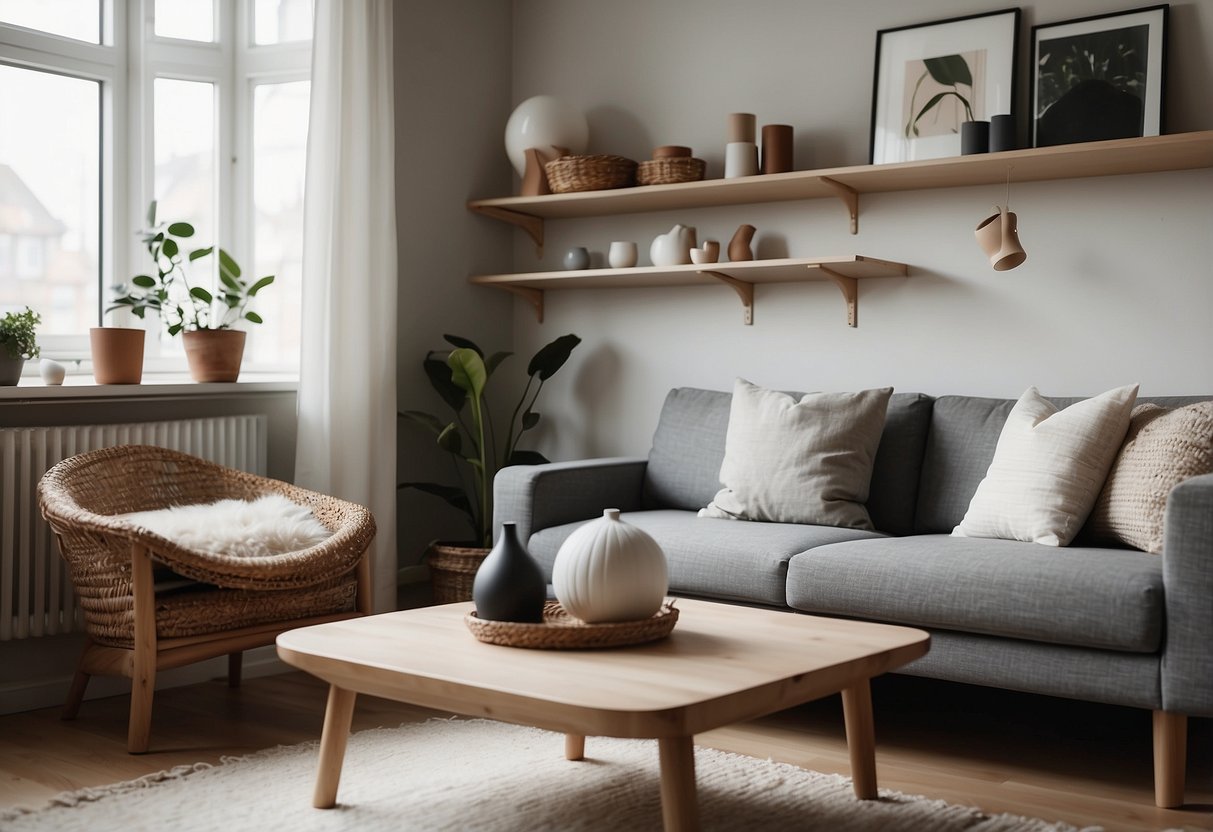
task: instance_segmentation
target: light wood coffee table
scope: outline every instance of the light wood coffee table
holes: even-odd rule
[[[663,821],[667,831],[698,828],[692,736],[841,692],[855,793],[861,799],[876,798],[875,748],[869,679],[926,654],[929,634],[916,629],[690,600],[678,599],[680,618],[670,638],[644,645],[603,650],[557,651],[521,649],[478,643],[462,620],[474,605],[466,603],[416,609],[317,625],[282,633],[276,641],[281,659],[330,683],[314,797],[316,808],[334,807],[356,694],[363,693],[441,710],[537,727],[566,734],[565,753],[570,761],[583,758],[585,736],[658,739]]]

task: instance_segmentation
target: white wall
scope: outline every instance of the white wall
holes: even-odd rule
[[[539,326],[525,302],[514,306],[514,347],[524,355],[564,331],[585,339],[569,369],[546,387],[542,411],[551,419],[540,445],[552,458],[646,453],[664,393],[679,384],[727,390],[736,375],[781,388],[842,390],[889,384],[903,390],[1013,397],[1033,383],[1047,395],[1083,395],[1137,380],[1144,395],[1213,392],[1213,280],[1213,170],[1012,185],[1011,198],[1029,260],[1013,272],[993,273],[976,246],[971,230],[1005,195],[1001,186],[862,196],[859,236],[850,236],[841,204],[825,200],[548,222],[546,259],[540,261],[522,232],[514,232],[514,271],[557,269],[563,249],[578,244],[602,253],[612,239],[636,239],[645,253],[652,237],[681,221],[725,242],[742,221],[757,225],[759,256],[869,255],[910,263],[911,277],[861,282],[858,329],[846,327],[843,300],[831,283],[758,286],[753,327],[742,326],[740,301],[725,287],[547,292],[546,322]],[[656,144],[688,144],[709,163],[708,177],[720,176],[728,112],[755,112],[760,123],[789,123],[795,126],[797,169],[867,163],[876,30],[1006,7],[1004,0],[839,1],[829,0],[514,0],[512,106],[533,94],[554,93],[588,113],[591,150],[645,159]],[[1213,1],[1171,4],[1167,132],[1213,129],[1206,89],[1213,76]],[[1110,11],[1108,0],[1070,0],[1022,6],[1021,57],[1027,56],[1031,25]],[[1026,80],[1021,78],[1022,112],[1026,112]]]
[[[502,134],[509,110],[511,8],[505,0],[406,0],[395,5],[396,160],[399,269],[398,402],[401,409],[417,409],[447,415],[425,378],[420,365],[427,350],[444,348],[443,333],[465,335],[491,351],[510,348],[512,324],[510,299],[467,284],[469,273],[509,270],[511,230],[466,211],[467,199],[509,191],[511,171],[503,151]],[[400,492],[398,534],[401,566],[418,563],[429,540],[467,535],[458,515],[436,499],[410,490]],[[432,437],[401,423],[397,469],[401,480],[450,480],[450,458],[436,449]]]

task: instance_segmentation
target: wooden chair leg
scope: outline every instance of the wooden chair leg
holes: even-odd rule
[[[238,651],[233,653],[228,654],[228,685],[232,688],[238,688],[242,680],[242,652]]]
[[[72,720],[76,718],[90,678],[89,674],[78,668],[76,671],[61,714],[61,720]]]
[[[128,753],[144,753],[149,749],[151,713],[157,666],[155,607],[151,559],[145,547],[134,545],[132,549],[132,569],[134,648],[132,675],[131,707],[128,728]]]
[[[1184,799],[1186,765],[1187,715],[1160,710],[1154,710],[1153,715],[1153,734],[1155,797],[1156,805],[1161,808],[1175,808],[1183,805]]]

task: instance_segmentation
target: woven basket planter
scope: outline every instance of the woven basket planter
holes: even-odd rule
[[[426,558],[431,574],[431,583],[434,603],[441,604],[472,600],[472,589],[475,575],[480,565],[490,552],[490,548],[472,547],[435,541],[429,545]]]
[[[635,184],[637,163],[624,157],[613,155],[584,155],[580,156],[566,156],[546,163],[545,168],[550,188],[553,193],[565,193],[629,187]]]

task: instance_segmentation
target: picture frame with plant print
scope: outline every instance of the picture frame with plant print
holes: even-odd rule
[[[966,121],[985,121],[995,114],[1012,114],[1016,96],[1020,8],[1003,10],[878,31],[877,37],[869,162],[879,164],[956,156],[961,154],[960,124]]]
[[[1034,147],[1136,137],[1161,135],[1163,131],[1168,4],[1035,26],[1032,30],[1031,140]]]

